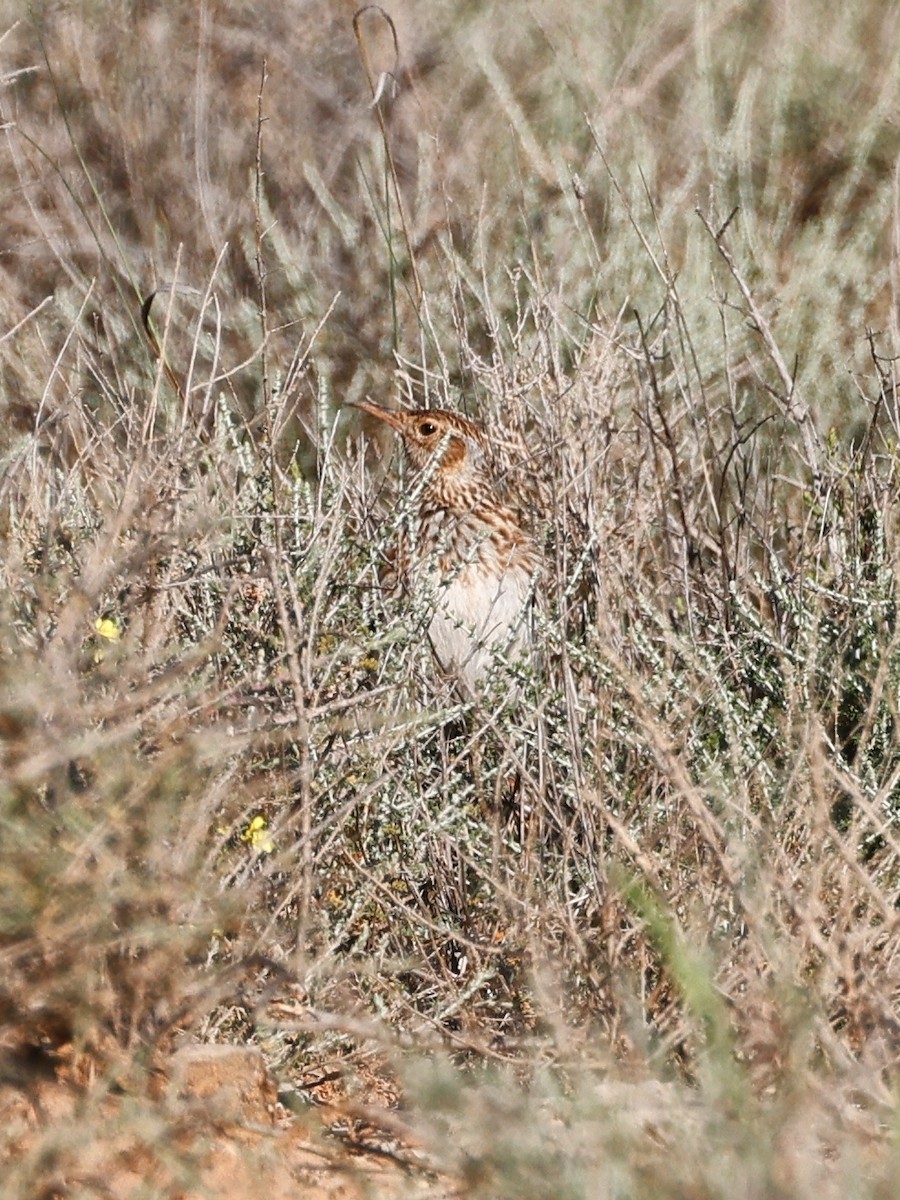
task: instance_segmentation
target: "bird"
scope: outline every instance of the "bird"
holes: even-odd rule
[[[500,499],[490,460],[490,445],[485,429],[460,413],[440,408],[396,410],[366,399],[351,404],[398,433],[410,471],[413,528],[398,553],[397,570],[398,579],[414,599],[422,599],[432,609],[427,633],[440,670],[462,683],[464,692],[478,696],[492,666],[501,655],[510,663],[523,660],[533,645],[531,614],[535,585],[541,569],[541,556],[535,541],[515,511]]]

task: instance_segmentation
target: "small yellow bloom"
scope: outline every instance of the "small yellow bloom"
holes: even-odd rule
[[[114,619],[107,617],[98,617],[94,622],[94,629],[97,635],[106,642],[115,644],[121,639],[122,633],[120,626]],[[101,663],[106,656],[107,648],[100,644],[94,649],[93,660],[95,664]]]
[[[275,847],[268,830],[267,822],[263,816],[258,815],[253,818],[248,826],[241,835],[241,839],[260,854],[269,854],[273,852]]]

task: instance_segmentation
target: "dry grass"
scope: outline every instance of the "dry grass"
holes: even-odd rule
[[[329,1098],[358,1133],[387,1095],[403,1105],[381,1123],[459,1196],[883,1198],[896,1192],[900,834],[896,564],[897,317],[898,5],[851,4],[820,34],[817,5],[523,4],[501,19],[489,6],[410,2],[393,8],[401,61],[372,108],[368,80],[394,67],[390,30],[374,9],[359,18],[362,59],[349,6],[119,3],[0,5],[5,235],[0,253],[0,509],[2,516],[0,1003],[2,1084],[34,1107],[0,1134],[10,1197],[110,1195],[95,1149],[139,1165],[144,1196],[183,1196],[196,1182],[198,1116],[159,1094],[172,1048],[192,1039],[259,1044],[292,1108]],[[505,474],[546,548],[540,671],[465,707],[435,675],[420,634],[429,619],[378,590],[378,567],[407,514],[392,497],[392,474],[342,403],[361,396],[463,407],[491,424]],[[149,352],[139,323],[140,298],[156,287],[155,324],[178,387]],[[64,1119],[42,1117],[41,1090],[52,1077],[74,1097]]]

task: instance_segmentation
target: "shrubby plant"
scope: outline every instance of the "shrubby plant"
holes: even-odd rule
[[[92,1145],[108,1142],[110,1161],[138,1163],[146,1195],[180,1195],[197,1180],[202,1119],[159,1091],[174,1048],[192,1040],[259,1045],[293,1110],[329,1099],[332,1136],[363,1135],[378,1116],[390,1152],[469,1196],[890,1196],[896,1179],[898,692],[894,211],[896,14],[890,6],[852,5],[815,44],[810,5],[687,13],[675,5],[532,6],[509,21],[475,5],[415,5],[356,17],[323,6],[248,13],[232,2],[216,6],[75,4],[4,13],[2,105],[7,238],[0,289],[2,592],[0,850],[0,1139],[10,1195],[100,1194]],[[380,587],[385,562],[408,519],[389,442],[364,438],[345,402],[370,395],[385,403],[455,406],[488,426],[499,476],[524,509],[546,557],[536,616],[541,658],[472,700],[437,673],[423,636],[430,612]],[[66,1093],[61,1119],[47,1120],[49,1088]],[[141,301],[157,288],[148,316],[157,354],[141,328]]]

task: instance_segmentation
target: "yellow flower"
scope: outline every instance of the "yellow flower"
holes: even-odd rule
[[[114,619],[107,617],[98,617],[93,624],[96,634],[106,642],[115,643],[121,639],[122,632],[120,627]],[[94,650],[93,659],[95,664],[101,663],[105,658],[106,650],[103,646],[99,646]]]
[[[271,854],[275,849],[274,844],[269,834],[266,820],[262,815],[258,815],[253,818],[248,826],[241,835],[241,839],[260,854]]]

